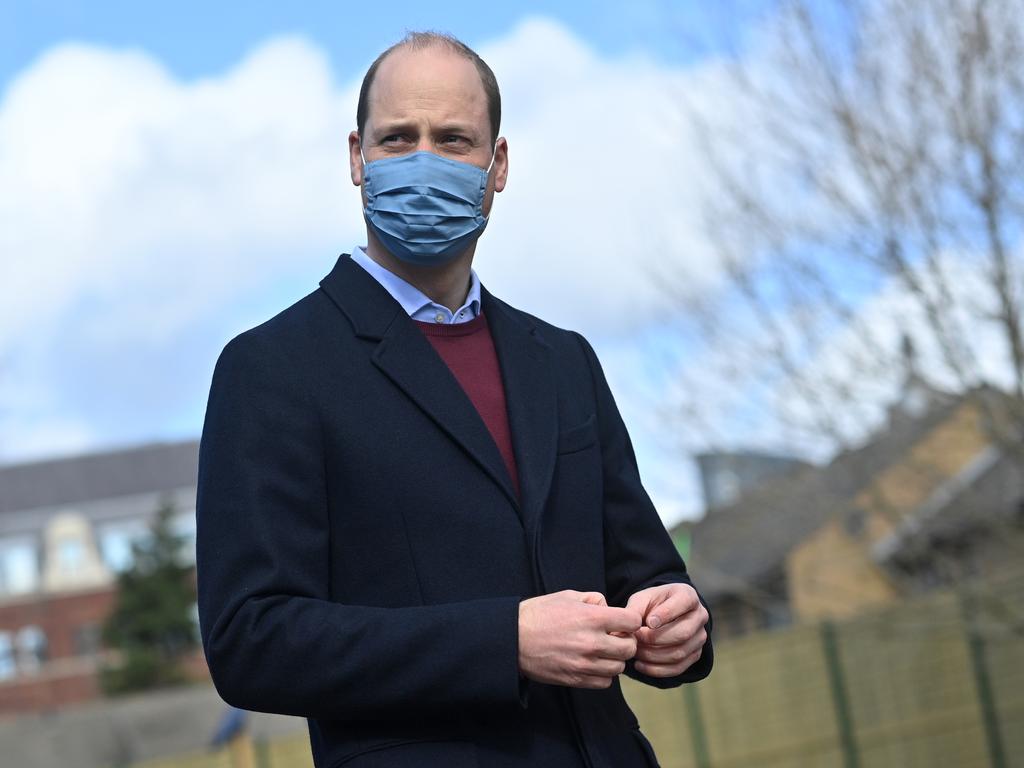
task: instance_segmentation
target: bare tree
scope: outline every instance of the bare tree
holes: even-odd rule
[[[1024,421],[1024,345],[1021,323],[1024,194],[1024,3],[1019,0],[781,0],[758,35],[725,65],[728,109],[710,112],[691,103],[686,110],[712,168],[704,214],[707,233],[727,277],[722,289],[694,295],[678,284],[674,290],[691,333],[705,346],[716,386],[748,401],[752,392],[791,431],[841,446],[864,425],[870,404],[878,403],[880,382],[890,382],[907,356],[893,332],[905,320],[895,311],[875,322],[864,311],[881,289],[897,294],[916,319],[907,329],[935,372],[962,392],[985,384],[998,367],[1013,417],[990,417],[993,435],[1006,445],[1017,445]],[[813,365],[839,331],[844,337],[842,360]],[[980,334],[998,341],[999,366],[978,345]],[[766,394],[783,390],[790,395],[773,401]],[[704,388],[683,386],[681,392],[704,393]]]
[[[1024,332],[1022,326],[1024,263],[1024,0],[778,0],[755,33],[722,66],[724,88],[715,104],[681,101],[712,172],[699,182],[706,192],[705,231],[721,264],[722,284],[698,293],[665,275],[699,366],[680,367],[683,413],[705,413],[709,382],[717,398],[748,409],[755,402],[780,434],[836,450],[862,438],[900,378],[922,373],[956,393],[975,393],[989,439],[1024,467]],[[875,490],[871,506],[898,527],[906,515]],[[937,487],[949,474],[924,460],[915,469]],[[1019,522],[993,521],[996,530]]]

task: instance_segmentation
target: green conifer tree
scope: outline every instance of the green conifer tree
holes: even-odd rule
[[[115,608],[104,623],[102,637],[106,647],[118,651],[119,660],[100,669],[100,681],[103,689],[109,696],[187,682],[181,666],[181,658],[199,644],[193,617],[195,591],[190,576],[191,568],[181,556],[183,537],[173,531],[171,523],[175,510],[172,501],[162,499],[148,537],[145,541],[132,543],[133,563],[118,575],[118,593]]]

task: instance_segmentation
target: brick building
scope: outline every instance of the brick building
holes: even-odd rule
[[[799,622],[845,618],[939,588],[961,587],[970,582],[1000,582],[1022,571],[1020,554],[1024,549],[1024,444],[997,440],[1000,433],[992,424],[1009,424],[1010,399],[990,387],[980,387],[958,394],[940,391],[911,376],[901,396],[889,409],[889,418],[862,446],[841,453],[825,466],[795,465],[754,484],[724,505],[708,508],[704,518],[689,527],[691,552],[687,564],[696,575],[715,616],[716,632],[728,636]]]
[[[116,574],[131,564],[131,543],[145,538],[162,499],[174,505],[174,530],[185,536],[182,557],[194,564],[195,500],[198,441],[153,444],[120,450],[0,467],[0,715],[31,711],[47,711],[101,697],[96,671],[105,652],[100,639],[101,626],[116,602]],[[201,649],[186,662],[192,677],[209,679]]]

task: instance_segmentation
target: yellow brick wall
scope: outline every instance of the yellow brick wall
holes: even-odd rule
[[[872,560],[863,542],[856,540],[843,530],[838,520],[834,520],[823,527],[787,555],[786,570],[791,611],[795,622],[828,618],[845,618],[861,612],[868,608],[888,604],[898,598],[898,590],[888,577]]]
[[[965,401],[947,420],[935,428],[913,447],[905,459],[874,478],[865,478],[866,488],[855,498],[854,505],[867,512],[867,540],[870,545],[891,533],[895,525],[929,498],[939,485],[954,476],[990,444],[982,423],[978,406],[971,401]]]
[[[954,476],[988,447],[989,441],[982,423],[982,415],[976,403],[965,401],[947,420],[933,429],[911,449],[905,458],[874,478],[864,478],[865,488],[854,500],[854,505],[865,514],[863,531],[856,534],[846,532],[839,515],[795,547],[786,558],[787,582],[793,617],[797,620],[848,617],[871,607],[887,604],[898,598],[898,588],[874,562],[870,554],[871,546],[891,533],[896,525],[928,499],[942,483]]]

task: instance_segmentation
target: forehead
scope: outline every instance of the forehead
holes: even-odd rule
[[[378,124],[388,121],[425,116],[438,120],[455,120],[478,123],[483,131],[488,124],[487,101],[480,76],[472,61],[442,45],[418,49],[400,48],[385,58],[379,66],[368,96],[368,122]]]

